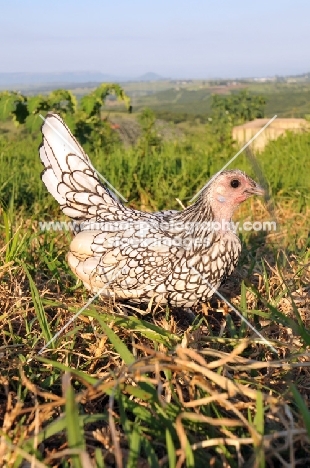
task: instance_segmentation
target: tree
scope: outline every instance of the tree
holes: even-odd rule
[[[68,90],[60,89],[53,91],[47,96],[39,95],[31,97],[24,96],[20,93],[7,91],[0,93],[0,120],[12,119],[16,125],[24,125],[32,131],[37,130],[42,122],[41,115],[45,115],[48,112],[55,112],[62,116],[73,132],[79,139],[82,144],[88,143],[94,148],[106,146],[111,142],[115,140],[115,135],[112,131],[107,119],[103,119],[101,114],[103,106],[106,100],[107,96],[113,94],[118,99],[124,102],[128,109],[130,109],[130,99],[118,84],[103,83],[88,95],[83,96],[79,103],[75,96]]]
[[[211,114],[209,121],[213,133],[217,135],[218,142],[223,145],[232,143],[232,127],[236,125],[240,125],[248,121],[254,120],[256,118],[263,118],[266,101],[264,97],[260,95],[250,94],[248,90],[243,90],[237,93],[233,93],[227,96],[217,95],[212,95]]]

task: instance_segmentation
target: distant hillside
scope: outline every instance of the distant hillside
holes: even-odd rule
[[[98,72],[71,72],[49,73],[27,73],[21,72],[19,73],[0,73],[0,86],[32,85],[53,84],[79,83],[113,81],[119,81],[118,77]]]
[[[194,115],[207,116],[211,110],[212,94],[228,95],[235,92],[239,92],[242,89],[248,89],[250,93],[263,95],[266,99],[265,116],[270,117],[276,114],[280,117],[287,118],[304,118],[305,115],[310,115],[310,83],[306,81],[302,83],[295,82],[289,83],[279,83],[275,82],[271,83],[248,83],[223,86],[209,86],[201,85],[197,82],[182,86],[170,82],[170,88],[156,91],[156,88],[152,94],[136,96],[134,102],[134,109],[137,111],[146,107],[153,109],[158,117],[163,118],[175,118],[177,114],[183,114],[183,116]]]
[[[133,81],[156,81],[167,80],[167,78],[165,78],[153,72],[149,72],[140,76]]]
[[[38,73],[26,73],[22,72],[14,73],[0,73],[0,87],[6,87],[11,89],[17,87],[23,86],[29,87],[46,85],[63,86],[70,84],[70,85],[79,83],[81,84],[90,83],[113,82],[125,82],[158,81],[166,79],[153,72],[149,72],[138,77],[133,77],[133,78],[121,76],[111,75],[95,71],[93,72],[82,71],[80,72]]]
[[[310,81],[310,72],[306,72],[308,73],[305,73],[297,75],[290,75],[287,77],[285,78],[289,79],[293,79],[296,78],[297,80],[306,81]]]

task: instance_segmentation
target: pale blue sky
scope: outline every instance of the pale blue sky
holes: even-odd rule
[[[100,1],[90,0],[0,0],[0,72],[52,72],[75,71],[100,71],[111,75],[136,76],[151,71],[167,77],[191,77],[198,78],[256,76],[280,74],[295,74],[310,71],[310,0],[165,0],[104,0]]]

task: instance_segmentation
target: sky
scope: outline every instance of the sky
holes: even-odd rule
[[[0,72],[47,72],[96,71],[128,78],[138,76],[147,72],[154,72],[168,78],[209,78],[222,77],[228,78],[298,74],[310,71],[310,0],[304,0],[105,0],[39,0],[0,0]]]

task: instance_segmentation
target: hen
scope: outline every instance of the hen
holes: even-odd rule
[[[206,301],[220,285],[224,278],[231,274],[237,263],[241,248],[241,244],[231,225],[232,214],[239,205],[253,194],[262,195],[264,190],[244,173],[239,170],[224,171],[216,175],[202,192],[196,202],[182,212],[172,211],[149,213],[131,209],[121,203],[100,183],[98,175],[84,151],[61,118],[56,114],[49,113],[42,126],[43,141],[39,149],[40,158],[45,168],[42,174],[42,179],[47,189],[58,202],[63,212],[77,222],[78,231],[71,243],[67,261],[71,268],[89,290],[108,296],[138,302],[159,302],[176,306],[190,307],[200,301]]]

